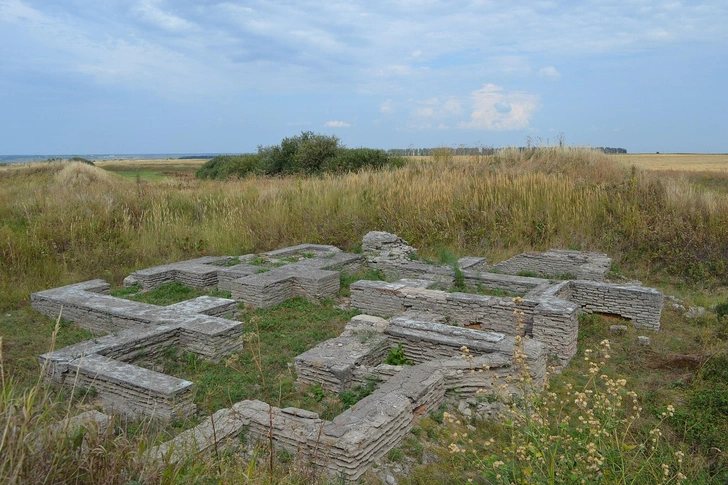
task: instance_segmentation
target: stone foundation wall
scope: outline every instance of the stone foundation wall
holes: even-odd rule
[[[492,393],[518,394],[516,385],[496,390],[509,377],[526,377],[525,382],[538,388],[544,385],[549,358],[556,355],[564,366],[576,352],[579,311],[616,313],[632,319],[636,325],[658,329],[663,296],[655,290],[580,280],[554,283],[545,279],[488,273],[485,258],[461,258],[457,263],[468,287],[511,292],[524,297],[517,298],[437,291],[431,287],[452,285],[456,274],[452,267],[413,262],[415,250],[399,237],[386,233],[369,233],[362,242],[369,267],[416,278],[391,283],[362,281],[351,284],[351,305],[373,315],[393,317],[389,320],[367,315],[355,316],[340,336],[320,344],[295,358],[299,386],[317,384],[336,392],[376,379],[379,384],[374,392],[331,421],[321,420],[317,414],[297,408],[279,409],[258,401],[244,401],[217,412],[197,427],[152,450],[155,459],[174,460],[188,457],[190,452],[202,452],[239,445],[242,432],[250,442],[272,438],[275,446],[297,453],[300,461],[347,480],[356,480],[373,464],[401,441],[417,417],[439,407],[449,391],[468,399],[484,389]],[[213,360],[242,349],[242,323],[219,317],[235,313],[236,300],[205,297],[164,307],[112,298],[104,281],[96,280],[31,295],[34,308],[54,317],[63,309],[64,317],[94,330],[115,333],[39,356],[48,378],[62,384],[94,388],[106,406],[130,414],[145,414],[168,419],[194,414],[193,383],[134,365],[154,361],[173,345]],[[233,257],[208,257],[137,271],[124,281],[147,289],[175,280],[199,288],[219,287],[245,303],[266,308],[295,296],[318,298],[337,294],[341,270],[352,273],[360,269],[365,257],[342,252],[333,246],[302,245],[258,255],[240,256],[241,263],[230,267]],[[552,250],[545,253],[528,253],[495,266],[503,273],[524,271],[553,276],[570,274],[583,279],[600,280],[609,268],[609,259],[599,254]],[[400,345],[414,366],[395,366],[382,363],[389,351]],[[526,367],[514,366],[513,353],[516,346],[525,353]],[[519,342],[518,334],[534,337]]]
[[[553,295],[531,295],[516,302],[511,297],[495,297],[463,293],[451,293],[423,288],[427,283],[420,280],[403,280],[393,283],[370,281],[359,281],[351,285],[351,305],[367,314],[379,316],[399,315],[405,312],[414,312],[432,315],[428,320],[448,323],[460,326],[476,327],[481,330],[513,335],[519,334],[533,336],[547,345],[550,353],[558,356],[561,365],[566,365],[575,354],[578,329],[578,305],[558,298]],[[520,311],[520,315],[515,314],[516,309]],[[541,289],[543,285],[534,287]]]
[[[569,282],[558,289],[557,295],[570,300],[581,306],[582,311],[589,313],[601,313],[614,314],[630,320],[637,327],[659,330],[661,313],[664,303],[664,294],[655,289],[638,286],[625,286],[578,280]]]
[[[430,364],[434,361],[450,361],[461,355],[463,346],[468,348],[470,358],[486,358],[483,363],[501,368],[506,373],[518,372],[518,369],[508,369],[516,343],[514,337],[492,332],[487,332],[437,323],[413,320],[405,317],[394,318],[389,321],[365,315],[361,315],[351,320],[340,337],[323,342],[295,358],[297,377],[296,385],[303,386],[318,383],[324,388],[336,392],[365,383],[367,379],[386,380],[401,371],[399,367],[382,364],[391,348],[401,345],[407,358],[418,364]],[[538,341],[527,339],[524,343],[524,350],[533,381],[539,385],[545,382],[548,353],[546,346]],[[476,382],[482,387],[487,387],[491,384],[481,379]]]
[[[526,271],[547,277],[555,277],[570,276],[570,279],[577,279],[602,281],[610,268],[611,260],[606,254],[598,253],[590,253],[578,251],[552,249],[543,253],[535,252],[524,253],[492,266],[491,271],[501,273],[517,275],[518,273]]]
[[[108,290],[108,285],[100,279],[34,294],[31,299],[34,308],[53,317],[63,308],[64,318],[76,318],[78,323],[88,328],[112,331],[119,327],[114,322],[125,321],[132,327],[39,356],[39,360],[48,378],[62,385],[93,389],[106,407],[128,414],[144,414],[167,420],[192,415],[195,411],[191,382],[162,374],[139,366],[138,363],[154,361],[173,345],[210,359],[218,359],[232,352],[242,350],[242,322],[207,315],[230,312],[235,304],[233,300],[209,297],[203,297],[165,307],[161,307],[115,298],[97,291]],[[67,313],[66,308],[73,310]]]
[[[241,433],[246,432],[245,441],[250,444],[260,441],[266,443],[272,438],[274,445],[296,454],[301,464],[312,465],[329,474],[353,481],[361,477],[374,462],[383,457],[404,438],[411,428],[415,419],[439,407],[448,391],[467,397],[475,396],[478,389],[491,385],[493,376],[497,374],[502,378],[512,372],[505,359],[486,356],[467,361],[459,358],[401,367],[373,393],[331,421],[321,420],[317,414],[296,408],[280,409],[259,401],[242,401],[227,409],[219,411],[195,428],[152,450],[152,456],[159,460],[176,461],[187,458],[193,452],[208,452],[239,444]],[[484,369],[488,368],[482,372],[470,372],[471,368]]]
[[[232,256],[206,257],[136,271],[123,281],[126,286],[139,285],[146,291],[162,284],[177,281],[196,288],[216,288],[231,292],[233,298],[256,307],[267,308],[297,296],[316,298],[333,296],[340,290],[340,271],[355,273],[360,269],[364,260],[363,256],[343,252],[334,246],[314,245],[301,245],[257,255],[247,255],[238,257],[239,264],[225,266],[233,261]],[[256,259],[262,259],[268,266],[249,265]]]

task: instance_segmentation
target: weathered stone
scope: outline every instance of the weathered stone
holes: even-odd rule
[[[697,306],[699,307],[690,307],[685,314],[685,318],[690,319],[697,319],[703,317],[706,313],[706,309],[703,307]]]
[[[372,314],[353,317],[340,336],[322,343],[296,357],[297,385],[319,384],[334,391],[377,382],[377,390],[331,421],[321,420],[317,413],[295,408],[278,409],[260,401],[244,401],[215,413],[195,428],[152,450],[155,460],[178,461],[192,454],[233,447],[244,431],[250,440],[265,440],[299,455],[300,460],[353,482],[402,440],[418,417],[442,405],[447,393],[459,396],[461,414],[478,419],[490,418],[503,411],[503,403],[476,402],[478,395],[523,392],[513,382],[523,378],[538,390],[545,383],[547,363],[554,354],[564,366],[575,353],[579,312],[614,313],[630,319],[636,326],[658,329],[664,295],[638,285],[614,285],[591,280],[601,280],[610,264],[605,255],[556,250],[525,254],[494,267],[502,273],[528,271],[545,276],[575,276],[578,280],[555,282],[542,278],[490,273],[485,258],[460,258],[457,273],[468,288],[507,292],[520,298],[432,290],[453,285],[456,269],[416,261],[415,250],[395,234],[376,232],[365,235],[362,246],[368,266],[406,278],[393,283],[362,281],[351,284],[351,306]],[[63,316],[91,329],[115,333],[40,356],[48,377],[58,383],[76,382],[95,389],[106,406],[126,412],[170,418],[194,413],[190,382],[154,372],[136,365],[156,358],[172,345],[214,360],[241,348],[240,332],[242,323],[219,317],[233,314],[237,301],[265,308],[297,295],[312,298],[334,295],[339,289],[339,271],[357,271],[365,257],[346,253],[332,246],[302,245],[261,254],[240,256],[235,266],[231,256],[208,257],[137,271],[124,281],[147,289],[175,280],[192,286],[230,291],[235,300],[204,297],[163,308],[109,297],[109,284],[98,280],[32,294],[33,307],[54,317],[63,309]],[[390,365],[382,363],[390,349],[401,349],[411,365]],[[515,347],[526,356],[522,367],[512,358]],[[492,382],[511,383],[495,389]]]
[[[562,250],[552,249],[543,253],[535,252],[524,253],[492,266],[491,271],[509,274],[517,274],[521,272],[529,272],[546,277],[551,277],[602,281],[610,268],[611,260],[606,254],[598,253],[591,253],[569,250]]]

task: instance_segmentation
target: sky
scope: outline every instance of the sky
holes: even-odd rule
[[[724,1],[591,0],[575,1],[471,0],[318,1],[114,0],[0,0],[0,154],[179,153],[244,153],[306,131],[338,136],[346,146],[384,148],[482,146],[490,147],[556,144],[621,147],[633,153],[670,152],[728,153],[728,3]]]

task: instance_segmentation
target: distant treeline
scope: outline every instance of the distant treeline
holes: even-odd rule
[[[416,148],[394,149],[390,149],[386,152],[394,156],[429,156],[447,149],[451,155],[492,155],[504,150],[512,150],[514,147],[501,147],[497,148],[491,147],[458,147],[454,148],[448,147],[437,147],[433,148]],[[601,147],[595,147],[594,150],[609,154],[627,153],[627,150],[623,148]],[[519,152],[525,152],[537,149],[537,147],[515,147]]]

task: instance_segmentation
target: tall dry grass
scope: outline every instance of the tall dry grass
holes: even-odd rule
[[[150,185],[125,180],[85,164],[34,164],[26,168],[0,171],[0,307],[18,306],[33,291],[96,276],[117,282],[137,268],[204,254],[240,254],[307,242],[332,244],[352,250],[369,229],[396,232],[427,253],[446,246],[460,254],[486,255],[495,261],[524,250],[557,247],[604,251],[625,264],[640,264],[651,270],[686,275],[695,280],[726,277],[725,262],[728,258],[728,198],[722,194],[696,190],[686,181],[626,170],[604,154],[585,149],[544,148],[525,152],[509,151],[473,160],[410,163],[402,169],[308,178],[252,178],[223,182],[182,179]]]

